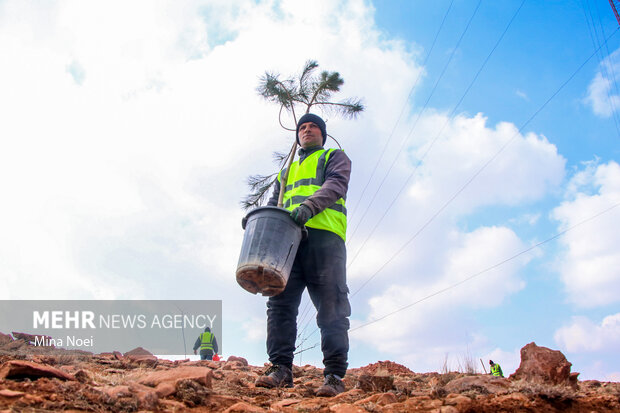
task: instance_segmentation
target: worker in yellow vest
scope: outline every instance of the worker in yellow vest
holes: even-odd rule
[[[494,376],[500,377],[504,377],[502,370],[499,364],[495,363],[491,360],[489,360],[490,368],[490,374],[492,374]]]
[[[345,202],[351,170],[351,161],[342,150],[324,148],[327,135],[325,121],[315,114],[307,113],[300,118],[297,124],[296,137],[301,147],[298,160],[292,163],[286,183],[281,185],[286,171],[281,171],[268,205],[276,206],[282,189],[284,206],[298,225],[307,227],[308,237],[301,241],[286,287],[282,293],[269,298],[267,305],[267,350],[271,365],[256,381],[255,385],[261,387],[293,387],[292,366],[297,330],[296,318],[302,294],[306,288],[317,311],[317,323],[321,332],[321,347],[324,365],[324,383],[316,391],[317,396],[331,397],[344,391],[343,378],[347,370],[349,344],[348,333],[351,310],[346,281],[346,254],[345,241],[347,220]]]
[[[209,327],[206,327],[203,333],[199,335],[195,343],[193,348],[194,354],[197,354],[197,350],[200,349],[200,354],[201,360],[213,360],[213,355],[218,353],[218,346],[217,341],[215,335],[211,331]]]

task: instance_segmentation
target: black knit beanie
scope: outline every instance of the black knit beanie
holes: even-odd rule
[[[327,134],[326,129],[326,125],[322,118],[317,115],[311,113],[307,113],[300,118],[297,124],[296,133],[296,137],[297,143],[301,145],[299,139],[298,135],[299,129],[301,125],[308,122],[312,122],[316,124],[320,128],[323,139],[323,145],[325,145]]]

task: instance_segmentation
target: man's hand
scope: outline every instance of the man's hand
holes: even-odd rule
[[[312,217],[312,213],[309,207],[303,204],[294,209],[290,214],[292,218],[297,224],[301,226],[305,225],[308,220]]]
[[[197,350],[194,349],[193,352],[195,356],[197,354]]]

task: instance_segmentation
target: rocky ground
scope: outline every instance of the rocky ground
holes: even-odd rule
[[[322,370],[310,365],[294,367],[294,389],[272,389],[256,388],[253,383],[266,367],[250,366],[244,358],[232,356],[225,361],[170,361],[158,359],[141,348],[124,354],[118,353],[91,354],[29,345],[25,339],[0,334],[0,412],[42,412],[62,410],[72,412],[125,412],[129,411],[190,412],[382,412],[620,412],[620,383],[604,383],[596,381],[577,381],[577,373],[570,373],[570,365],[561,353],[530,343],[521,350],[521,367],[509,378],[495,378],[485,375],[454,373],[416,373],[401,365],[390,361],[380,361],[362,368],[349,370],[344,380],[348,391],[332,398],[314,398],[314,392],[322,383]]]

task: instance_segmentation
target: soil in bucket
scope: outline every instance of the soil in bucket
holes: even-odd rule
[[[302,237],[302,229],[290,218],[290,212],[282,208],[267,206],[250,211],[245,219],[245,233],[236,274],[237,281],[242,288],[254,294],[260,293],[264,296],[274,296],[283,291],[286,285],[298,247]]]

